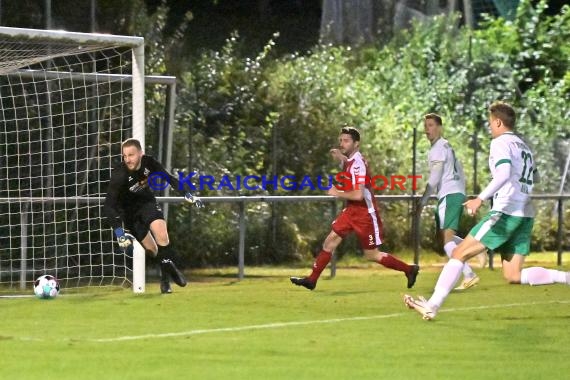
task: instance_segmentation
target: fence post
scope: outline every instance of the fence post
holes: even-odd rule
[[[245,245],[246,224],[245,203],[245,199],[242,199],[239,204],[239,235],[238,268],[238,279],[241,280],[244,278],[244,259],[245,253],[244,255]]]
[[[558,250],[557,257],[557,265],[560,266],[562,265],[562,248],[564,219],[563,200],[561,196],[558,201],[558,213],[557,246]]]
[[[337,257],[335,252],[333,250],[332,255],[330,270],[330,275],[333,279],[336,275],[336,267]],[[333,217],[334,219],[337,213],[337,204],[336,199],[333,199],[331,205],[331,213]]]
[[[412,207],[415,209],[412,213],[412,237],[414,256],[414,264],[419,265],[419,259],[420,237],[420,231],[421,213],[415,212],[416,199],[412,197]]]

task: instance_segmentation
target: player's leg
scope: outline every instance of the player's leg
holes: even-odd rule
[[[478,263],[480,268],[485,268],[487,264],[488,258],[488,250],[483,252],[475,257]],[[458,245],[463,241],[463,239],[456,235],[453,238],[454,242]]]
[[[503,275],[506,281],[512,284],[530,283],[535,281],[542,284],[546,280],[546,283],[553,283],[544,277],[543,268],[536,270],[529,268],[525,271],[523,277],[523,267],[526,256],[530,253],[530,246],[533,223],[533,218],[507,218],[508,225],[516,225],[515,234],[500,247]]]
[[[341,242],[343,238],[339,235],[333,230],[331,230],[327,237],[326,237],[321,250],[317,256],[314,262],[312,272],[308,278],[314,283],[316,283],[322,272],[326,267],[330,261],[335,250]]]
[[[501,249],[505,252],[515,252],[515,254],[501,254],[503,273],[504,277],[509,283],[514,284],[545,285],[557,283],[570,284],[570,272],[566,272],[553,269],[549,269],[541,267],[535,267],[523,268],[525,259],[530,254],[530,241],[532,232],[533,218],[525,218],[519,226],[516,233],[513,236]]]
[[[392,254],[380,250],[376,248],[382,244],[382,223],[380,218],[378,212],[370,213],[365,209],[360,211],[361,215],[353,219],[353,227],[364,253],[364,257],[369,261],[373,261],[386,267],[395,270],[403,272],[407,279],[407,287],[410,288],[415,284],[419,270],[419,265],[410,265],[404,262]]]
[[[483,252],[488,248],[495,249],[505,243],[515,231],[515,226],[509,224],[509,217],[499,212],[492,211],[488,214],[476,225],[471,230],[466,238],[456,247],[452,253],[452,257],[444,267],[435,286],[433,295],[428,302],[436,308],[439,308],[459,278],[465,262]]]
[[[166,294],[173,293],[170,284],[170,276],[167,271],[162,269],[161,262],[157,257],[158,253],[158,246],[150,231],[148,231],[146,235],[141,242],[142,245],[153,260],[156,260],[158,266],[158,270],[160,274],[161,281],[160,282],[160,287],[161,293]],[[143,223],[140,224],[143,225]]]
[[[510,231],[505,230],[505,224],[502,218],[503,214],[492,211],[488,214],[475,226],[471,230],[468,235],[454,250],[450,259],[444,266],[442,271],[439,276],[432,295],[429,300],[425,300],[422,296],[416,299],[408,295],[404,295],[404,302],[408,307],[413,309],[420,313],[424,319],[431,320],[436,316],[437,312],[459,279],[463,269],[464,263],[487,249],[494,249],[500,246],[508,240]]]
[[[164,247],[170,244],[166,221],[163,219],[155,219],[150,224],[150,229],[155,240],[159,247]]]
[[[503,276],[508,283],[513,284],[520,284],[521,282],[522,272],[525,259],[525,255],[513,254],[501,254]],[[526,273],[528,276],[528,271]]]
[[[407,280],[407,287],[408,289],[413,287],[417,279],[420,268],[417,264],[407,264],[394,255],[390,253],[382,251],[376,248],[372,249],[367,249],[363,248],[364,256],[367,260],[375,262],[382,265],[387,268],[394,270],[403,272]]]
[[[157,258],[160,260],[161,272],[166,272],[177,285],[183,287],[187,285],[187,281],[184,275],[179,271],[174,262],[175,253],[173,251],[170,247],[166,223],[164,219],[155,219],[150,224],[150,230],[158,246]]]
[[[317,255],[313,264],[312,271],[310,275],[306,277],[290,277],[290,281],[297,286],[302,286],[310,290],[314,290],[317,282],[322,272],[326,267],[332,258],[335,249],[346,235],[352,231],[352,227],[350,223],[351,213],[350,208],[344,208],[332,224],[333,227],[323,244],[321,251]]]
[[[449,259],[451,258],[453,250],[464,240],[456,236],[456,231],[451,229],[445,229],[441,231],[442,239],[444,243],[444,250]],[[462,271],[465,278],[471,278],[476,276],[474,272],[468,263],[465,263]]]
[[[533,285],[545,285],[559,283],[570,285],[570,272],[566,272],[558,270],[539,267],[529,267],[521,270],[519,282],[513,281],[517,279],[512,275],[508,277],[505,273],[505,278],[511,283],[516,283]],[[504,262],[503,263],[503,271],[505,269]],[[520,255],[513,255],[516,257]]]
[[[157,259],[161,274],[161,291],[164,293],[170,293],[170,278],[179,286],[185,286],[187,283],[186,279],[176,266],[173,261],[175,254],[172,250],[169,244],[169,240],[166,223],[161,208],[157,203],[149,202],[141,206],[136,213],[136,218],[139,225],[143,227],[152,234],[152,238],[156,243],[157,248],[155,257]]]
[[[437,308],[439,308],[443,303],[443,302],[458,281],[464,269],[465,262],[483,252],[486,251],[485,245],[469,234],[454,250],[450,259],[445,265],[434,288],[434,293],[428,302]]]
[[[433,293],[428,302],[435,310],[439,309],[455,284],[459,279],[464,263],[487,249],[495,249],[508,242],[513,235],[517,233],[517,227],[522,218],[514,218],[496,211],[491,211],[476,225],[471,230],[466,238],[455,249],[452,254],[452,257],[444,267],[438,279]]]
[[[150,231],[148,231],[145,236],[140,242],[146,252],[150,253],[153,257],[156,256],[156,255],[158,251],[158,247]]]
[[[463,279],[458,287],[454,288],[457,290],[465,290],[470,288],[478,284],[480,280],[469,264],[465,262],[462,269]],[[451,258],[453,251],[464,239],[459,238],[455,235],[456,231],[449,229],[447,229],[442,231],[443,238],[445,243],[444,248],[448,257]]]
[[[420,313],[425,320],[430,320],[434,318],[444,301],[460,278],[464,264],[469,258],[474,257],[486,248],[482,243],[476,240],[471,236],[467,236],[464,240],[454,251],[452,257],[444,266],[442,271],[439,276],[432,295],[428,301],[421,296],[416,299],[409,295],[404,295],[404,303],[410,308],[415,310]]]
[[[342,240],[342,237],[338,235],[335,231],[331,230],[324,242],[321,250],[314,261],[311,274],[307,277],[290,277],[290,281],[295,285],[302,286],[310,290],[314,290],[317,282],[322,272],[326,267],[332,258],[333,252]]]
[[[451,258],[452,252],[463,239],[459,238],[456,233],[459,229],[460,222],[463,211],[463,204],[465,200],[464,194],[460,193],[455,193],[447,195],[439,200],[435,215],[436,223],[439,227],[446,255]],[[479,278],[473,271],[469,264],[466,261],[462,270],[464,278],[461,284],[457,289],[462,290],[467,289],[475,285],[479,282]]]
[[[150,226],[142,217],[144,213],[142,209],[130,212],[129,223],[129,230],[141,244],[145,250],[152,262],[156,264],[161,277],[160,286],[161,293],[166,294],[172,292],[170,285],[170,277],[167,271],[162,270],[160,262],[157,257],[158,251],[158,246],[150,230]]]

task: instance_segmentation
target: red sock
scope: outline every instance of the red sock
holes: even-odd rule
[[[326,267],[330,261],[332,257],[332,253],[324,250],[321,250],[314,261],[313,268],[312,272],[309,278],[312,282],[316,283],[322,272]]]
[[[388,268],[407,273],[411,270],[411,266],[403,262],[397,258],[391,255],[386,253],[378,262],[380,264]]]

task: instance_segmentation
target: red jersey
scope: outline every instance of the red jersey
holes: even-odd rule
[[[364,198],[359,201],[353,201],[351,200],[347,201],[347,206],[366,207],[369,213],[375,213],[378,209],[370,180],[371,177],[367,162],[359,151],[357,152],[343,164],[343,171],[348,174],[354,189],[363,188],[363,192]]]
[[[367,164],[360,152],[356,152],[351,158],[346,161],[343,167],[344,172],[349,176],[353,189],[362,188],[364,196],[362,200],[358,201],[347,200],[347,207],[343,209],[332,224],[332,228],[337,234],[343,238],[347,236],[350,232],[355,232],[363,249],[373,249],[382,244],[383,228],[379,213],[370,182],[370,176]]]

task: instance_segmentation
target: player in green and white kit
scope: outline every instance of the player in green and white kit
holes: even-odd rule
[[[532,228],[535,216],[530,197],[535,180],[536,169],[533,154],[525,142],[513,132],[516,119],[515,111],[508,103],[496,102],[489,107],[489,128],[493,139],[490,146],[489,165],[493,179],[477,197],[464,203],[469,215],[475,215],[483,201],[493,197],[493,206],[491,211],[473,228],[465,239],[452,253],[452,257],[445,265],[437,281],[434,291],[429,301],[420,296],[417,300],[408,295],[404,295],[404,302],[410,308],[414,309],[422,315],[423,319],[430,320],[434,318],[444,301],[459,278],[464,262],[487,249],[492,249],[501,254],[503,273],[506,280],[512,284],[521,284],[540,285],[558,283],[570,284],[570,272],[566,272],[539,267],[523,268],[525,257],[529,254]]]
[[[441,235],[444,250],[447,256],[451,258],[451,254],[455,248],[462,240],[457,234],[465,200],[465,176],[461,164],[457,159],[451,146],[447,140],[443,138],[442,118],[433,112],[424,116],[424,131],[431,145],[428,155],[428,160],[430,172],[427,186],[416,211],[418,214],[427,203],[432,193],[437,192],[438,203],[435,212],[436,225]],[[465,263],[462,270],[464,279],[457,290],[464,290],[476,285],[479,281],[479,277],[474,273],[469,264]],[[482,267],[486,260],[486,251],[479,255]]]

